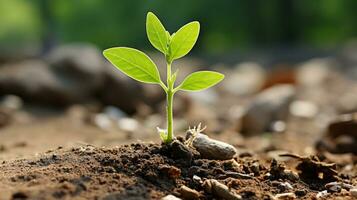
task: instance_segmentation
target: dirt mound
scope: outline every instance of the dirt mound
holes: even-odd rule
[[[292,198],[310,199],[315,198],[318,193],[326,188],[324,179],[314,181],[310,179],[319,177],[309,176],[310,180],[304,183],[304,171],[298,174],[291,170],[285,165],[274,160],[258,159],[258,155],[246,155],[225,161],[201,159],[199,154],[193,150],[187,151],[187,147],[180,145],[165,146],[167,145],[137,143],[114,148],[99,148],[92,146],[85,146],[68,149],[58,149],[50,151],[31,160],[25,159],[3,162],[0,166],[0,199],[104,199],[108,200],[123,199],[160,199],[165,196],[171,194],[184,199],[259,199]],[[325,198],[335,198],[339,196],[352,199],[346,187],[356,178],[341,175],[336,172],[336,174],[324,174],[329,176],[329,181],[339,182],[340,189],[335,191],[329,190]],[[304,161],[309,164],[309,169],[313,168],[314,163],[321,164],[317,161],[309,162],[307,157],[302,163],[299,159],[293,160],[302,170]],[[323,165],[325,170],[317,173],[319,175],[325,173],[330,165]]]

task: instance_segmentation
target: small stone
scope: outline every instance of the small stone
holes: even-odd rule
[[[327,190],[322,190],[324,191],[319,192],[316,194],[316,198],[321,198],[327,196],[329,194]]]
[[[295,199],[296,197],[297,196],[293,193],[283,193],[275,195],[275,198],[278,199],[282,199],[286,200],[291,199]]]
[[[112,122],[107,115],[106,115],[102,113],[95,115],[93,121],[94,119],[94,124],[101,129],[105,130],[109,130],[112,126]]]
[[[107,106],[103,111],[105,114],[113,120],[117,120],[122,118],[127,117],[127,114],[123,111],[120,109],[114,106]]]
[[[182,185],[179,190],[180,195],[184,198],[182,199],[190,199],[194,200],[199,199],[200,195],[201,194],[197,191],[186,186]]]
[[[295,194],[300,197],[304,196],[308,193],[307,192],[306,190],[299,190],[295,191]]]
[[[228,160],[233,158],[236,153],[236,149],[232,145],[216,140],[210,138],[206,135],[200,133],[199,132],[193,141],[193,145],[203,158],[209,159],[220,160]]]
[[[272,181],[271,184],[278,189],[279,189],[280,192],[284,192],[290,190],[294,189],[293,188],[290,183],[286,182]]]
[[[343,188],[348,190],[353,189],[353,185],[345,183],[341,183],[341,185]]]
[[[318,58],[316,59],[312,59],[307,61],[299,66],[297,70],[297,80],[298,84],[304,87],[315,88],[313,87],[319,86],[327,82],[329,77],[331,73],[331,68],[332,68],[336,65],[335,61],[329,58]]]
[[[229,188],[225,185],[221,183],[216,180],[212,179],[208,180],[211,182],[212,190],[212,192],[213,194],[221,199],[230,200],[240,200],[243,198],[240,195],[236,194],[229,190]]]
[[[250,169],[254,174],[255,175],[259,175],[260,173],[260,166],[258,162],[254,162],[250,167]]]
[[[22,99],[19,97],[15,95],[7,95],[5,96],[4,96],[0,103],[0,106],[11,110],[18,110],[22,107],[23,103]]]
[[[295,172],[290,170],[286,170],[285,168],[284,173],[287,179],[291,181],[295,181],[299,180],[299,175]]]
[[[350,189],[351,196],[355,198],[357,198],[357,188],[352,188],[354,189]]]
[[[297,117],[304,118],[312,118],[316,116],[318,112],[318,110],[317,106],[313,103],[308,101],[303,101],[300,100],[292,102],[289,108],[291,114]]]
[[[139,129],[139,122],[136,120],[132,118],[122,118],[118,120],[118,127],[123,130],[129,132],[133,132]]]
[[[168,195],[160,199],[163,200],[182,200],[182,199],[177,197],[173,195]]]
[[[281,184],[283,185],[283,186],[288,189],[293,189],[293,188],[289,182],[285,182]]]
[[[286,123],[283,121],[276,121],[271,124],[271,130],[274,132],[278,132],[276,133],[283,132],[286,130]]]
[[[266,77],[266,73],[263,67],[257,63],[251,62],[242,62],[244,63],[239,63],[235,68],[235,69],[230,72],[230,76],[227,76],[226,80],[222,83],[222,87],[224,91],[236,96],[249,95],[253,94],[257,92],[263,87]]]
[[[271,124],[276,121],[285,121],[289,113],[289,106],[295,96],[296,92],[295,87],[290,85],[283,84],[274,86],[265,90],[256,96],[251,103],[242,117],[242,128],[241,132],[246,135],[260,134],[267,131],[271,131]]]
[[[342,188],[342,187],[341,183],[335,182],[329,182],[331,183],[327,183],[325,186],[326,189],[331,192],[340,192]]]
[[[194,175],[192,179],[193,179],[193,181],[197,183],[201,183],[202,181],[201,177],[200,177],[196,175]]]

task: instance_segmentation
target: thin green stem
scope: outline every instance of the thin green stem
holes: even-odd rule
[[[168,89],[164,83],[160,80],[160,83],[159,83],[162,88],[163,88],[166,93]]]
[[[173,95],[174,97],[173,87],[174,83],[172,82],[171,71],[171,63],[168,62],[167,65],[167,93],[166,91],[167,99],[167,136],[166,143],[170,143],[172,141],[173,137]]]
[[[172,141],[173,137],[173,95],[172,91],[169,91],[167,94],[167,141],[165,142],[170,143]]]

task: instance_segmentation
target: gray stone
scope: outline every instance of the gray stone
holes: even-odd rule
[[[266,73],[263,68],[263,67],[256,63],[252,62],[245,62],[237,65],[234,70],[233,70],[227,74],[226,80],[222,82],[222,86],[223,90],[231,94],[239,96],[244,95],[249,95],[253,94],[257,92],[263,87],[266,77]]]
[[[85,45],[66,45],[55,49],[47,55],[44,61],[40,60],[27,60],[8,64],[0,68],[0,94],[12,94],[17,95],[27,101],[31,101],[37,103],[42,103],[54,105],[67,105],[75,103],[80,103],[92,98],[100,88],[104,78],[103,73],[104,71],[103,66],[105,63],[99,50],[93,46]]]
[[[43,103],[54,104],[62,104],[68,100],[70,96],[64,88],[60,81],[50,69],[46,63],[42,61],[38,60],[29,60],[15,63],[14,63],[3,66],[0,70],[0,94],[10,94],[17,95],[23,98],[28,101]]]
[[[289,111],[289,106],[295,96],[296,92],[294,87],[290,85],[283,84],[281,85],[277,85],[273,87],[269,88],[265,90],[261,93],[256,96],[248,107],[245,113],[242,118],[242,128],[241,132],[248,135],[253,134],[262,133],[269,130],[273,122],[278,121],[285,121],[288,115]]]
[[[70,44],[68,45],[64,45],[57,48],[50,52],[46,59],[50,66],[50,69],[56,76],[61,83],[61,85],[73,99],[73,101],[82,101],[93,95],[95,92],[101,88],[104,78],[103,74],[105,70],[103,66],[105,65],[104,59],[99,49],[94,46],[87,44]]]
[[[193,141],[193,145],[198,152],[199,152],[202,157],[209,159],[225,160],[232,159],[233,157],[236,153],[236,149],[232,145],[216,140],[210,138],[206,135],[199,133],[198,133]]]
[[[302,86],[305,87],[313,87],[320,86],[328,81],[328,79],[331,74],[331,69],[335,67],[337,64],[334,59],[328,58],[319,58],[315,59],[312,59],[305,62],[298,66],[297,71],[297,83]]]

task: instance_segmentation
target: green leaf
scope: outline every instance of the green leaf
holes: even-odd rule
[[[192,49],[196,42],[199,34],[200,26],[199,22],[195,21],[190,23],[189,23],[179,29],[176,33],[171,36],[170,49],[170,61],[180,58],[186,55]]]
[[[114,47],[116,48],[111,48],[104,50],[103,55],[115,66],[121,71],[128,76],[138,81],[146,83],[160,83],[161,81],[159,73],[157,68],[153,61],[144,53],[138,50],[132,48],[124,47]]]
[[[167,131],[166,129],[162,129],[158,127],[157,126],[157,130],[159,134],[162,141],[165,142],[166,142],[168,136]]]
[[[223,74],[217,72],[209,71],[199,71],[191,74],[187,77],[184,80],[178,88],[181,90],[190,91],[198,91],[206,89],[213,86],[223,80],[224,76]]]
[[[178,69],[172,74],[171,79],[172,83],[174,83],[176,81],[177,75],[179,71]]]
[[[156,49],[160,51],[166,55],[167,53],[169,41],[167,36],[167,32],[162,24],[158,18],[151,12],[150,11],[147,15],[146,26],[147,35],[150,42]]]

